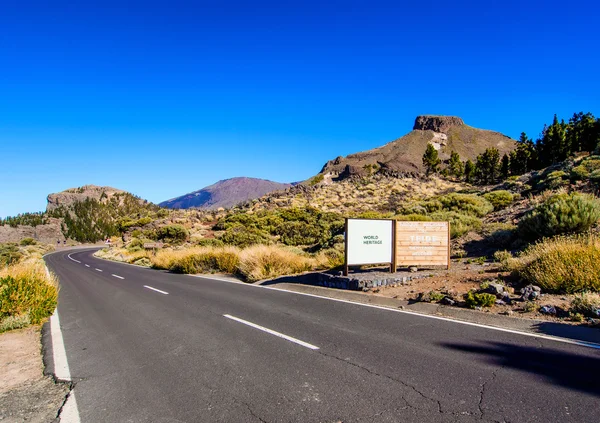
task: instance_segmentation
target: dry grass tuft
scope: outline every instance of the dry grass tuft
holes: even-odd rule
[[[0,269],[0,325],[6,330],[23,326],[28,321],[33,324],[38,324],[51,315],[56,306],[58,294],[58,284],[55,276],[47,274],[43,262],[38,259],[29,259],[7,267]]]
[[[313,258],[295,252],[285,248],[274,246],[256,245],[243,250],[240,255],[239,272],[250,282],[277,277],[282,275],[299,273],[310,270],[316,267],[317,262]]]
[[[600,236],[592,234],[569,237],[560,237],[544,240],[528,248],[517,258],[507,262],[508,267],[528,282],[538,285],[548,292],[565,293],[577,293],[587,291],[600,292]]]

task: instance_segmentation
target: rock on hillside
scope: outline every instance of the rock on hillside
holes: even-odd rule
[[[62,192],[49,194],[47,198],[47,212],[50,212],[62,206],[63,206],[68,208],[77,202],[81,202],[89,198],[92,198],[99,201],[105,198],[109,199],[116,194],[123,194],[127,192],[110,187],[103,187],[92,185],[86,185],[81,187],[68,189]]]
[[[222,180],[214,184],[193,192],[163,202],[159,204],[162,207],[177,209],[197,208],[216,209],[221,207],[226,208],[234,206],[242,202],[258,198],[275,191],[284,190],[291,186],[291,184],[275,182],[261,179],[244,177],[238,177],[229,179]]]
[[[18,225],[17,227],[13,227],[6,225],[0,226],[0,243],[4,243],[11,242],[18,243],[24,238],[32,238],[40,242],[50,244],[54,244],[58,241],[64,241],[65,237],[61,229],[61,219],[49,218],[47,223],[35,226],[25,225]]]
[[[343,179],[353,176],[361,176],[374,170],[394,176],[405,174],[417,175],[425,171],[422,162],[422,157],[429,142],[437,149],[441,160],[449,160],[451,151],[456,151],[463,161],[470,159],[474,161],[478,155],[484,152],[487,148],[494,147],[498,149],[501,155],[510,151],[516,147],[516,141],[500,133],[488,130],[477,129],[466,125],[461,118],[449,116],[417,116],[413,130],[406,135],[381,147],[328,161],[321,170],[323,175]]]

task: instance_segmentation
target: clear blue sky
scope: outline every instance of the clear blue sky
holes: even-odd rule
[[[600,113],[598,1],[558,2],[548,1],[394,2],[362,1],[162,1],[51,1],[2,0],[0,12],[0,216],[44,210],[46,194],[86,184],[107,185],[123,189],[157,203],[233,176],[252,176],[284,182],[303,180],[317,173],[327,160],[384,144],[409,132],[417,114],[458,115],[472,126],[495,130],[516,138],[522,130],[535,137],[555,113],[567,120],[574,111]]]

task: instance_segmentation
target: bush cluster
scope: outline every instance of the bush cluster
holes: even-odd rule
[[[554,195],[550,197],[527,215],[519,222],[519,232],[521,236],[530,239],[535,239],[557,235],[571,233],[582,232],[588,229],[600,219],[600,202],[596,196],[574,192],[570,194],[563,193]]]
[[[6,243],[4,244],[0,244],[0,266],[6,266],[14,264],[20,261],[23,255],[16,244],[12,243]]]
[[[175,224],[161,227],[156,230],[156,235],[157,239],[162,240],[173,243],[186,241],[189,235],[189,234],[186,228],[181,225]]]
[[[483,195],[484,198],[491,203],[495,210],[499,210],[504,208],[510,205],[514,201],[515,197],[513,194],[508,191],[504,190],[499,190],[495,191],[492,191]]]
[[[27,322],[34,324],[39,324],[47,317],[51,315],[56,306],[58,293],[57,284],[53,277],[48,277],[41,262],[28,261],[7,267],[0,271],[0,324],[5,330],[23,326]]]
[[[215,225],[214,229],[225,232],[218,238],[226,244],[233,245],[243,248],[256,244],[263,244],[267,245],[278,239],[283,244],[291,246],[303,246],[324,248],[331,245],[333,237],[343,232],[344,220],[342,216],[336,213],[324,212],[312,207],[304,208],[291,208],[275,210],[264,210],[253,214],[243,213],[235,213],[223,219]]]
[[[493,294],[485,293],[478,293],[471,290],[464,296],[466,306],[470,308],[483,307],[491,307],[495,304],[496,298]]]
[[[162,250],[150,258],[153,268],[164,269],[179,273],[212,273],[217,272],[241,275],[247,281],[252,282],[263,279],[302,272],[313,269],[329,267],[332,262],[339,263],[343,259],[343,255],[332,249],[322,251],[317,257],[312,257],[298,250],[294,251],[288,247],[259,245],[254,245],[244,249],[229,246],[217,248],[205,247],[197,247],[181,250]]]
[[[588,291],[595,292],[600,292],[600,238],[596,235],[580,235],[569,237],[557,237],[545,240],[529,247],[516,259],[507,261],[509,268],[528,283],[536,284],[547,292],[562,293],[575,293]]]

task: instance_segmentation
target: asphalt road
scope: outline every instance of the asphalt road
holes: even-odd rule
[[[49,267],[61,280],[58,312],[82,422],[474,422],[596,422],[600,420],[600,350],[369,307],[247,285],[146,269],[93,258],[90,250],[59,252],[45,257]]]

